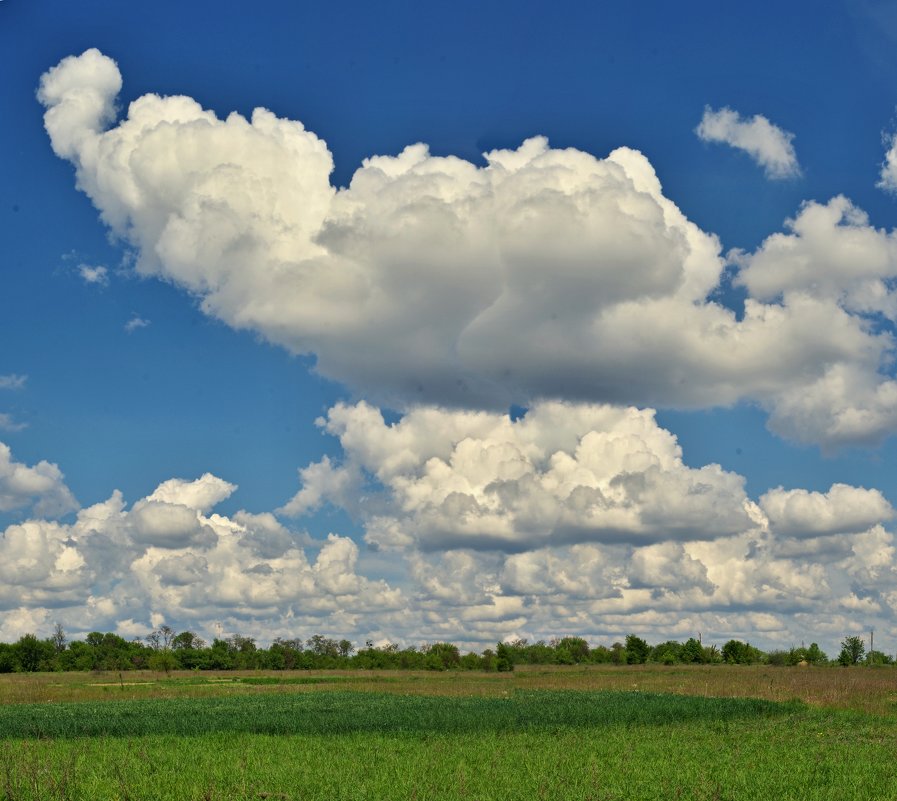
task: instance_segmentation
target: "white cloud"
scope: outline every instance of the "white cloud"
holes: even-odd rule
[[[142,318],[138,315],[134,314],[124,326],[124,330],[129,334],[139,329],[148,327],[151,323],[150,320]]]
[[[0,375],[0,389],[12,389],[14,390],[23,388],[27,380],[27,375],[8,374],[6,375]]]
[[[885,137],[885,142],[887,149],[884,161],[881,166],[879,180],[876,185],[879,188],[892,193],[897,192],[897,135],[892,134]]]
[[[702,141],[727,144],[748,154],[765,172],[767,177],[774,179],[784,179],[800,175],[800,169],[792,142],[794,135],[774,125],[764,116],[756,115],[749,119],[742,118],[739,113],[727,107],[715,111],[709,107],[705,107],[703,117],[695,132]]]
[[[234,486],[207,473],[195,482],[173,479],[162,483],[155,492],[127,509],[119,493],[113,493],[109,500],[80,511],[72,525],[33,519],[0,532],[0,610],[28,609],[33,618],[64,620],[69,631],[108,630],[144,633],[164,620],[209,632],[215,622],[227,622],[231,629],[260,636],[258,626],[247,632],[246,622],[258,618],[263,637],[289,633],[294,626],[310,627],[304,632],[341,630],[349,632],[371,624],[375,615],[386,621],[405,606],[402,593],[385,582],[357,575],[358,546],[349,539],[332,533],[323,543],[312,543],[306,535],[292,535],[269,514],[238,513],[232,518],[203,512],[229,495]],[[317,545],[318,557],[309,562],[302,545]],[[53,608],[54,619],[45,613]]]
[[[339,437],[345,456],[345,465],[335,469],[328,459],[321,470],[307,469],[299,474],[310,479],[313,492],[304,486],[283,511],[301,513],[309,509],[308,497],[340,503],[343,495],[341,475],[372,475],[379,486],[362,495],[372,499],[357,506],[367,521],[367,542],[380,547],[466,548],[515,552],[545,545],[588,541],[648,543],[671,539],[697,539],[737,533],[752,525],[742,478],[712,465],[697,470],[685,467],[675,437],[655,424],[652,411],[544,402],[531,408],[525,417],[513,423],[505,414],[457,412],[435,408],[417,408],[391,427],[385,423],[379,411],[364,403],[334,406],[324,424],[328,432]]]
[[[13,460],[11,450],[7,445],[0,443],[0,513],[20,509],[31,509],[36,515],[57,516],[63,515],[78,508],[78,504],[71,492],[64,482],[64,476],[57,465],[42,461],[31,467]]]
[[[222,121],[189,98],[146,95],[130,105],[126,119],[104,131],[121,80],[115,63],[93,50],[46,73],[40,93],[53,148],[76,165],[78,185],[89,195],[114,233],[136,247],[138,272],[168,279],[200,298],[203,310],[236,328],[251,328],[294,352],[315,354],[318,371],[399,408],[423,402],[493,408],[551,398],[695,408],[752,400],[770,410],[785,436],[826,444],[833,417],[852,410],[818,392],[811,425],[792,427],[793,399],[840,367],[860,371],[877,406],[887,405],[892,339],[872,332],[864,316],[896,307],[879,260],[889,260],[890,235],[867,227],[861,212],[837,197],[826,207],[810,205],[790,224],[804,254],[792,279],[776,279],[775,260],[791,270],[790,255],[773,236],[753,258],[740,253],[758,297],[748,297],[743,319],[706,297],[718,286],[724,267],[717,238],[700,230],[664,195],[650,162],[639,152],[620,147],[603,160],[573,149],[552,150],[544,138],[529,139],[516,150],[490,151],[483,168],[454,157],[433,157],[421,143],[397,155],[368,158],[345,189],[336,191],[329,180],[333,162],[324,142],[300,124],[258,108],[248,120],[234,113]],[[848,279],[842,264],[853,242],[886,252],[863,254],[867,280]],[[890,432],[889,406],[874,417],[884,428],[858,431],[859,441],[876,441]],[[810,274],[818,257],[825,280],[814,291]]]
[[[741,265],[736,284],[746,288],[755,299],[772,302],[786,293],[803,293],[814,297],[836,299],[848,310],[864,313],[880,313],[892,320],[897,320],[897,297],[890,291],[888,282],[897,276],[897,233],[870,227],[868,216],[842,195],[825,204],[806,202],[795,219],[786,220],[785,226],[789,233],[774,233],[752,254],[735,253],[731,256]]]
[[[787,490],[779,487],[764,494],[759,500],[760,505],[768,517],[771,529],[778,534],[794,537],[812,537],[831,534],[862,532],[883,521],[892,519],[895,515],[894,510],[879,490],[856,487],[843,484],[834,484],[827,493],[812,492],[802,489]]]
[[[206,514],[215,506],[232,495],[238,487],[209,473],[205,473],[198,479],[191,481],[180,479],[170,479],[160,484],[146,500],[151,501],[156,501],[172,504],[179,504],[202,513]]]
[[[90,284],[102,286],[107,286],[109,282],[109,278],[108,269],[103,266],[93,266],[85,264],[80,264],[77,269],[80,277],[86,284]]]
[[[542,137],[486,154],[483,168],[454,157],[434,157],[419,143],[396,155],[367,158],[346,189],[335,190],[328,179],[334,165],[324,142],[300,124],[257,108],[249,120],[235,113],[222,120],[189,98],[146,95],[131,103],[125,119],[104,131],[121,80],[115,63],[94,50],[47,72],[39,95],[47,108],[45,122],[56,152],[75,163],[79,187],[89,195],[114,233],[136,248],[136,271],[169,280],[200,298],[202,310],[236,328],[254,330],[295,352],[315,354],[317,370],[375,399],[404,409],[420,402],[494,408],[545,398],[695,408],[752,400],[771,412],[777,433],[827,445],[880,440],[894,428],[889,372],[894,342],[867,325],[868,313],[888,313],[896,306],[882,270],[889,267],[891,236],[867,227],[861,212],[837,197],[826,206],[808,205],[790,226],[804,253],[793,279],[776,279],[775,259],[791,270],[790,253],[771,238],[755,256],[739,254],[760,297],[748,297],[743,318],[707,297],[720,283],[724,265],[717,238],[697,228],[663,193],[650,161],[638,151],[620,147],[603,160],[575,149],[553,150]],[[854,409],[849,400],[816,390],[809,423],[791,413],[795,398],[809,393],[838,368],[859,372],[867,392]],[[867,280],[848,279],[843,263],[854,241],[877,252],[861,256]],[[834,425],[852,414],[871,420],[868,426]],[[818,257],[825,280],[814,290],[810,274]]]
[[[674,438],[656,425],[650,412],[590,405],[541,404],[515,423],[500,415],[419,408],[389,427],[375,408],[361,404],[333,408],[325,425],[340,437],[343,463],[330,462],[330,473],[349,467],[368,477],[360,501],[312,471],[302,472],[322,491],[315,503],[353,504],[369,534],[380,535],[390,519],[400,550],[388,552],[390,582],[376,576],[378,561],[362,558],[362,545],[335,533],[318,542],[286,528],[272,514],[239,512],[230,517],[212,511],[236,488],[215,476],[168,480],[129,508],[119,493],[78,513],[72,524],[34,518],[0,531],[0,640],[34,630],[43,636],[59,620],[73,637],[97,629],[138,637],[163,622],[210,637],[237,632],[268,640],[276,636],[306,637],[315,632],[361,641],[386,639],[411,644],[445,638],[480,650],[503,638],[580,635],[606,644],[635,631],[653,642],[704,633],[705,643],[736,636],[773,647],[811,637],[825,644],[844,636],[844,626],[871,625],[883,632],[893,627],[897,605],[894,535],[880,524],[894,515],[891,505],[876,491],[836,484],[826,493],[773,489],[754,504],[745,497],[741,478],[712,467],[686,468]],[[473,498],[465,513],[512,533],[490,551],[470,535],[483,521],[439,517],[444,501],[456,493]],[[577,522],[579,542],[545,535],[537,525]],[[600,490],[605,502],[596,509],[577,500],[584,488]],[[605,524],[621,508],[628,530]],[[507,491],[512,484],[526,484],[527,494]]]

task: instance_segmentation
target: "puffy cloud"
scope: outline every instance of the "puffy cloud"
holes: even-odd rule
[[[286,504],[278,511],[289,516],[299,516],[317,510],[325,501],[348,507],[352,502],[352,495],[363,479],[357,471],[333,465],[329,457],[325,456],[321,461],[300,469],[299,474],[302,489]]]
[[[880,312],[892,320],[897,319],[897,297],[890,290],[888,282],[897,275],[897,233],[870,227],[868,216],[841,195],[824,204],[805,202],[796,218],[786,221],[787,233],[778,233],[768,237],[752,255],[734,254],[741,267],[736,283],[747,288],[752,296],[763,301],[773,300],[786,293],[801,292],[817,297],[838,299],[846,308],[858,312]]]
[[[695,131],[699,138],[706,142],[723,143],[745,152],[763,169],[768,178],[783,179],[800,175],[800,169],[792,142],[794,135],[774,125],[764,116],[756,115],[749,119],[742,118],[739,113],[727,107],[715,111],[708,106],[705,110],[701,121]]]
[[[218,504],[232,495],[238,486],[229,483],[209,473],[205,473],[200,478],[193,481],[188,481],[181,479],[170,479],[160,484],[148,498],[149,501],[157,501],[169,504],[178,504],[205,514]]]
[[[203,524],[198,513],[186,506],[150,500],[149,499],[136,503],[130,515],[130,520],[133,524],[135,541],[141,544],[158,546],[164,548],[180,548],[192,545],[199,547],[208,547],[215,544],[216,536],[212,530]]]
[[[257,108],[248,120],[236,113],[222,120],[187,97],[142,96],[129,105],[126,118],[104,131],[121,81],[115,62],[94,51],[65,60],[45,75],[39,93],[54,150],[75,164],[79,187],[88,194],[113,232],[136,249],[138,272],[171,281],[200,298],[202,310],[236,328],[254,330],[295,352],[315,354],[318,371],[402,409],[422,402],[495,409],[543,398],[698,408],[753,399],[773,414],[775,431],[799,440],[832,445],[879,440],[893,429],[890,369],[894,341],[868,325],[868,313],[891,314],[891,236],[867,227],[860,212],[838,197],[826,206],[810,204],[790,223],[791,233],[770,238],[753,257],[742,254],[750,296],[742,316],[708,298],[719,284],[724,265],[718,240],[689,221],[665,194],[647,157],[624,146],[602,159],[574,149],[553,150],[542,136],[526,140],[518,149],[489,151],[482,167],[454,157],[432,157],[424,144],[365,160],[344,190],[331,186],[332,159],[325,143],[301,124]],[[729,126],[776,170],[787,171],[789,138],[759,117],[748,123],[735,117]],[[856,404],[817,388],[839,369],[858,372],[868,390]],[[862,248],[859,275],[846,269],[853,248]],[[797,413],[794,400],[813,394],[813,408]],[[852,415],[872,420],[864,427],[843,422]],[[704,121],[730,119],[722,111]]]
[[[218,515],[213,511],[236,487],[207,473],[196,480],[170,479],[128,508],[120,493],[78,512],[71,524],[35,518],[0,531],[0,634],[11,640],[28,630],[46,634],[57,620],[74,636],[96,628],[140,637],[162,622],[214,636],[236,632],[264,639],[312,634],[413,643],[445,638],[479,650],[503,638],[581,635],[605,644],[634,631],[654,641],[704,632],[705,642],[739,636],[764,645],[784,645],[811,636],[823,643],[836,642],[858,619],[883,631],[892,624],[897,606],[894,535],[881,525],[894,511],[877,491],[835,484],[827,494],[774,488],[754,504],[744,495],[741,478],[713,467],[686,468],[674,436],[658,427],[650,412],[583,404],[543,403],[515,422],[503,415],[422,407],[387,426],[378,410],[365,404],[335,406],[322,424],[341,439],[343,463],[328,462],[328,472],[347,470],[360,480],[360,502],[338,481],[321,481],[317,471],[301,471],[319,490],[314,504],[348,505],[359,515],[371,541],[389,531],[401,549],[382,561],[363,556],[363,545],[333,532],[322,542],[288,529],[271,513]],[[505,532],[505,539],[478,539],[483,527]]]
[[[305,469],[314,492],[304,486],[284,510],[309,508],[306,499],[340,501],[326,494],[328,487],[342,495],[342,481],[320,482],[320,474],[367,474],[376,477],[370,509],[363,503],[359,510],[367,520],[366,540],[377,547],[419,547],[425,550],[463,548],[514,552],[547,545],[589,541],[647,543],[671,539],[699,539],[737,533],[752,525],[742,478],[711,465],[695,470],[684,465],[674,436],[654,423],[653,412],[615,407],[544,402],[533,406],[524,418],[513,421],[506,415],[417,408],[390,427],[379,411],[362,402],[354,406],[337,405],[322,423],[328,432],[340,438],[346,464],[335,470],[328,459],[321,470]]]
[[[385,622],[405,607],[402,590],[358,574],[359,548],[351,539],[332,534],[322,543],[289,531],[270,514],[238,513],[232,518],[208,512],[237,488],[209,473],[194,481],[170,479],[128,509],[118,491],[106,501],[80,511],[72,524],[36,519],[12,525],[0,533],[0,610],[29,610],[29,620],[62,620],[70,631],[112,629],[129,636],[144,634],[164,621],[200,629],[208,634],[214,623],[225,621],[238,632],[250,621],[259,620],[251,634],[272,637],[298,627],[340,631],[360,638],[374,627],[374,615]],[[310,562],[305,553],[307,545],[317,548],[317,558]]]
[[[57,465],[42,461],[31,467],[13,460],[11,450],[7,445],[0,443],[0,512],[31,508],[36,515],[49,516],[60,516],[77,509],[79,505],[64,481],[64,476]]]
[[[834,484],[827,493],[811,492],[803,489],[785,490],[781,486],[768,492],[759,498],[759,503],[769,519],[769,525],[774,532],[791,537],[814,537],[831,534],[862,532],[879,523],[893,518],[896,512],[878,489],[868,489],[841,484]]]

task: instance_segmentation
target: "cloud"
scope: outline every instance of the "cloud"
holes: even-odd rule
[[[502,414],[461,412],[432,408],[416,408],[395,425],[387,425],[379,411],[362,402],[354,406],[338,405],[329,412],[324,428],[340,439],[346,460],[336,469],[328,459],[299,473],[311,486],[303,486],[283,512],[303,513],[313,508],[307,499],[345,504],[344,485],[362,475],[374,476],[375,484],[370,490],[353,493],[373,499],[355,506],[366,521],[366,540],[377,547],[434,550],[461,548],[514,552],[554,544],[585,542],[653,543],[665,540],[711,538],[741,532],[753,524],[741,478],[712,464],[697,470],[684,466],[676,438],[656,425],[652,411],[545,402],[534,406],[517,422]]]
[[[77,269],[80,277],[86,284],[91,284],[101,286],[107,286],[109,282],[109,276],[107,268],[103,266],[92,266],[85,264],[80,264]]]
[[[11,432],[16,432],[27,428],[27,424],[18,422],[8,413],[0,413],[0,430]]]
[[[31,509],[36,515],[53,516],[60,516],[77,509],[79,505],[64,481],[64,476],[57,465],[42,461],[31,467],[13,460],[12,453],[7,445],[0,443],[0,513],[23,509]]]
[[[876,185],[878,188],[891,193],[897,192],[897,134],[892,134],[885,137],[885,142],[887,149],[884,162],[881,164],[879,180]]]
[[[788,490],[779,487],[764,494],[758,502],[768,517],[771,529],[776,533],[794,537],[810,537],[842,533],[853,533],[865,531],[882,521],[889,520],[895,516],[895,511],[879,490],[855,487],[843,484],[834,484],[827,493],[811,492],[802,489]]]
[[[115,63],[95,50],[63,61],[44,76],[38,96],[47,108],[45,124],[55,151],[75,164],[78,186],[89,196],[114,234],[135,248],[137,272],[172,282],[200,299],[202,311],[238,329],[251,329],[295,353],[314,354],[318,371],[381,403],[404,409],[422,403],[497,409],[545,398],[696,409],[751,400],[771,412],[774,430],[789,438],[830,447],[879,441],[894,429],[893,339],[868,325],[868,314],[891,314],[895,300],[879,259],[889,260],[891,235],[868,227],[860,211],[841,198],[805,206],[781,239],[796,238],[805,258],[793,279],[777,279],[776,262],[791,270],[791,254],[772,236],[757,254],[737,254],[759,296],[746,298],[743,318],[709,298],[719,286],[725,265],[718,238],[696,227],[665,194],[646,156],[623,146],[602,159],[574,149],[553,150],[542,136],[484,155],[484,167],[453,157],[433,157],[423,143],[409,146],[398,155],[367,158],[346,187],[337,191],[328,180],[334,164],[325,142],[298,122],[279,118],[264,109],[220,119],[188,97],[145,95],[130,104],[125,118],[106,130],[121,80]],[[840,370],[858,374],[865,389],[856,405],[824,388]],[[843,264],[853,240],[884,253],[863,255],[867,278],[849,279]],[[794,399],[813,394],[812,407],[796,415]],[[810,275],[818,257],[825,280],[814,289]],[[776,131],[753,122],[751,131]],[[868,425],[844,423],[850,416]],[[841,248],[829,254],[827,241]]]
[[[703,117],[695,132],[702,141],[723,143],[745,152],[764,170],[767,177],[773,179],[785,179],[801,175],[792,141],[795,135],[774,125],[764,116],[756,115],[748,120],[741,117],[739,113],[727,107],[715,111],[708,106],[704,111]]]
[[[349,539],[332,533],[324,542],[312,543],[306,535],[293,535],[271,515],[239,512],[233,518],[207,513],[236,487],[208,473],[194,482],[174,478],[162,483],[152,494],[127,507],[118,491],[104,502],[80,511],[72,524],[37,519],[10,526],[0,533],[0,610],[28,609],[33,618],[50,619],[48,609],[72,631],[116,629],[123,632],[145,631],[165,620],[209,632],[215,623],[225,622],[235,632],[255,618],[269,637],[291,633],[294,625],[322,630],[358,625],[358,619],[379,615],[385,620],[404,606],[403,594],[383,581],[357,574],[358,546]],[[318,558],[310,562],[302,548],[315,544]],[[259,636],[255,626],[249,633]]]
[[[124,330],[129,334],[139,329],[148,327],[151,323],[150,320],[141,318],[140,316],[135,314],[124,326]]]
[[[146,500],[182,505],[190,509],[206,514],[214,507],[229,497],[237,490],[237,486],[221,479],[209,473],[205,473],[198,479],[191,481],[180,479],[170,479],[160,484]]]
[[[857,313],[879,313],[891,320],[897,320],[897,297],[891,292],[889,284],[897,275],[897,233],[871,227],[867,214],[842,195],[822,204],[810,201],[803,204],[797,216],[785,222],[788,233],[776,233],[767,238],[753,254],[735,252],[731,255],[741,268],[736,279],[737,285],[745,287],[753,298],[763,301],[773,301],[791,293],[800,293],[822,299],[836,299],[842,307]]]
[[[0,389],[10,389],[14,390],[23,388],[27,380],[27,375],[8,374],[6,375],[0,375]]]
[[[812,637],[829,647],[859,622],[884,630],[893,626],[897,605],[894,535],[882,525],[895,511],[878,491],[837,484],[825,493],[773,488],[755,504],[745,496],[741,477],[713,466],[687,467],[674,437],[657,425],[651,412],[594,405],[544,403],[514,422],[502,415],[422,407],[387,426],[379,410],[364,404],[334,406],[323,425],[340,439],[342,454],[328,463],[330,477],[346,469],[361,480],[357,496],[312,470],[300,472],[321,491],[315,503],[349,504],[371,540],[392,533],[385,559],[369,558],[362,544],[333,532],[318,542],[288,528],[271,513],[217,514],[213,509],[235,490],[234,485],[207,473],[197,479],[169,479],[129,507],[117,490],[105,501],[80,510],[72,523],[36,518],[0,530],[0,608],[8,640],[30,630],[47,635],[53,622],[61,621],[72,637],[97,629],[139,636],[162,622],[209,637],[247,632],[262,642],[281,636],[304,638],[318,632],[359,642],[389,639],[411,645],[442,638],[479,650],[505,638],[580,635],[607,644],[635,632],[653,642],[703,633],[705,641],[720,644],[734,635],[768,647]],[[389,582],[376,575],[388,563]]]

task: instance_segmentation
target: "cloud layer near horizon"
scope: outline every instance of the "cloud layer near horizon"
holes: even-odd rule
[[[763,644],[784,646],[809,637],[830,645],[859,623],[889,630],[897,610],[894,535],[883,526],[895,512],[878,490],[836,484],[826,493],[777,487],[754,501],[745,494],[743,478],[714,465],[687,467],[674,435],[658,426],[650,410],[548,401],[513,422],[507,415],[419,407],[391,425],[370,404],[335,405],[319,425],[340,442],[340,455],[302,468],[298,493],[277,513],[302,519],[326,504],[346,511],[359,522],[372,552],[364,555],[352,539],[333,532],[323,541],[286,527],[273,513],[238,512],[229,517],[214,511],[237,487],[208,473],[195,480],[169,479],[129,507],[117,490],[104,502],[79,510],[73,523],[37,515],[0,532],[0,640],[34,630],[47,632],[60,620],[72,634],[98,628],[138,637],[160,621],[208,635],[248,632],[262,640],[325,633],[359,642],[389,638],[411,644],[443,638],[480,649],[504,637],[542,638],[574,633],[605,642],[635,631],[653,641],[703,632],[708,641],[742,637]]]
[[[410,146],[398,155],[368,158],[343,190],[331,186],[332,158],[325,143],[301,124],[257,108],[249,120],[235,113],[222,120],[187,97],[142,96],[129,105],[126,119],[114,124],[114,103],[123,82],[115,62],[95,50],[66,59],[43,76],[39,94],[54,151],[75,164],[78,181],[112,231],[136,250],[138,272],[171,281],[201,299],[202,310],[236,328],[253,330],[297,353],[315,354],[318,370],[379,403],[407,409],[422,402],[494,409],[544,398],[698,409],[752,400],[770,411],[770,428],[783,437],[828,448],[879,442],[897,428],[897,384],[889,373],[894,338],[870,320],[894,321],[896,304],[891,280],[897,271],[893,234],[871,227],[863,213],[841,197],[802,208],[784,234],[774,234],[754,253],[734,253],[735,281],[747,290],[743,316],[712,299],[722,280],[725,263],[717,237],[698,228],[666,197],[647,157],[623,146],[603,160],[575,149],[553,150],[541,136],[526,140],[518,149],[487,152],[484,167],[453,157],[432,157],[423,143]],[[822,281],[813,279],[821,256]]]

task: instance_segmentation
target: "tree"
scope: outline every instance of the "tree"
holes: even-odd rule
[[[627,664],[644,664],[647,660],[651,651],[650,647],[644,639],[640,638],[633,634],[626,636],[625,645],[625,649],[627,653]]]
[[[341,658],[348,659],[354,649],[354,647],[350,641],[346,639],[341,639],[338,644],[339,654]]]
[[[54,628],[54,632],[51,638],[53,643],[55,652],[58,654],[65,650],[67,640],[63,626],[57,622]]]
[[[817,643],[813,642],[807,649],[804,657],[807,662],[812,665],[822,665],[828,662],[828,657],[820,648]]]
[[[148,665],[149,669],[157,672],[164,672],[169,675],[172,669],[177,669],[178,665],[177,659],[174,654],[170,649],[160,649],[152,654],[148,661]]]
[[[843,666],[855,665],[860,663],[863,659],[865,652],[865,646],[861,637],[855,636],[849,636],[844,639],[841,644],[842,649],[838,658],[839,663]]]
[[[694,638],[689,638],[683,646],[680,656],[683,663],[705,663],[705,655],[704,650],[700,642]]]
[[[511,655],[511,647],[503,642],[497,643],[496,654],[496,669],[500,672],[509,672],[514,670],[514,664]]]
[[[35,672],[41,669],[43,662],[53,658],[54,651],[51,641],[41,641],[33,634],[26,634],[20,638],[14,646],[18,663],[22,670],[26,672]]]

